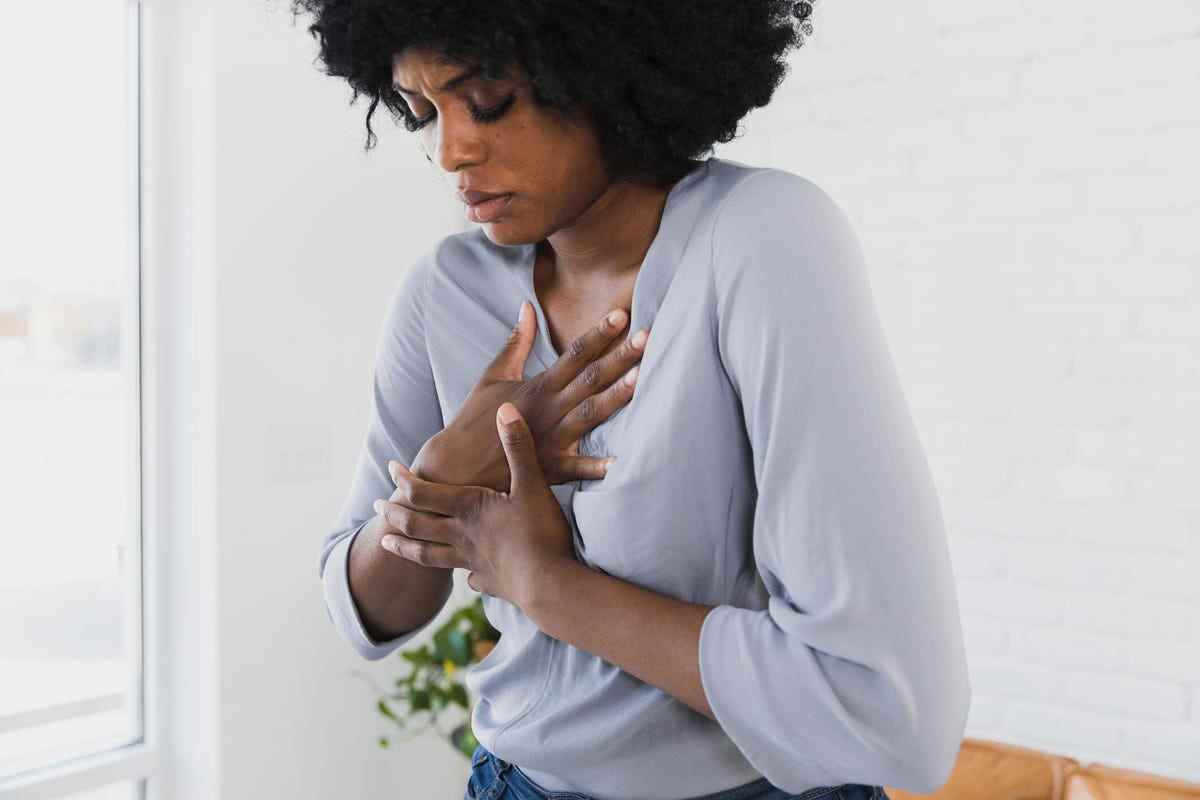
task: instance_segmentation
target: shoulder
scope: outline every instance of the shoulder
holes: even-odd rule
[[[513,280],[512,276],[524,253],[523,248],[498,245],[492,242],[481,229],[472,229],[443,236],[419,254],[404,270],[397,283],[395,299],[398,304],[423,308],[430,302],[454,302],[464,300],[466,296],[487,296]]]
[[[810,179],[784,169],[764,167],[747,171],[726,193],[715,216],[713,233],[714,254],[736,255],[750,248],[759,252],[774,247],[793,253],[839,238],[854,238],[853,228],[845,211],[825,189]]]
[[[847,213],[827,190],[808,178],[780,168],[758,167],[745,170],[724,196],[715,214],[712,233],[712,269],[718,289],[737,282],[748,269],[753,271],[755,280],[766,284],[820,279],[823,271],[848,269],[848,262],[862,261],[860,242]]]
[[[488,237],[482,228],[474,228],[444,236],[433,245],[423,258],[429,297],[453,307],[472,300],[478,303],[498,295],[506,296],[512,293],[515,278],[530,253],[527,246],[497,244]]]

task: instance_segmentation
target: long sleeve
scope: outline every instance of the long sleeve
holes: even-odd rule
[[[444,426],[426,346],[424,319],[426,288],[432,263],[429,254],[404,273],[391,301],[376,350],[371,407],[365,442],[359,456],[350,489],[331,532],[325,536],[320,555],[319,566],[327,612],[340,635],[365,659],[376,660],[385,657],[423,630],[428,624],[386,641],[376,641],[367,634],[348,586],[348,554],[353,538],[375,514],[371,504],[377,499],[390,497],[395,487],[386,466],[390,458],[409,465],[426,441]]]
[[[963,738],[971,693],[954,580],[941,512],[933,481],[877,315],[860,244],[845,214],[819,186],[788,171],[769,169],[741,181],[726,197],[712,231],[717,351],[740,403],[753,460],[756,490],[752,535],[754,561],[769,597],[761,610],[718,605],[705,617],[698,646],[702,685],[719,724],[757,770],[785,791],[853,782],[931,793],[947,781]]]

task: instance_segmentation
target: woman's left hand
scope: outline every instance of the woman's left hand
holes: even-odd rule
[[[468,584],[473,590],[504,598],[526,611],[548,567],[563,560],[576,560],[570,525],[542,472],[531,430],[515,405],[506,401],[497,410],[497,427],[512,478],[509,492],[499,492],[488,487],[445,484],[423,480],[398,462],[388,462],[399,491],[392,494],[393,500],[376,500],[375,510],[404,535],[390,534],[381,538],[381,545],[391,553],[423,565],[468,569]],[[511,422],[505,424],[505,414],[511,414]]]

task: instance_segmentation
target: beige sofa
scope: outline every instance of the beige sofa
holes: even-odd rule
[[[918,794],[885,786],[886,793],[894,800],[912,800],[916,798],[936,798],[940,800],[1200,800],[1200,784],[1098,763],[1083,764],[1072,758],[1032,748],[968,737],[964,741],[948,782],[935,794]]]

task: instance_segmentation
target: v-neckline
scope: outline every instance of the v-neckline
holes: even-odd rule
[[[708,171],[713,157],[709,157],[679,179],[668,192],[658,227],[634,279],[629,322],[624,333],[628,337],[641,328],[649,328],[677,266],[678,248],[668,248],[662,243],[668,240],[675,221],[673,213],[683,189],[695,182]],[[550,335],[547,317],[538,297],[534,280],[538,242],[522,244],[521,258],[515,259],[517,278],[520,282],[525,298],[530,301],[534,310],[538,333],[531,352],[545,370],[563,355],[554,347]],[[673,251],[660,255],[665,248]]]

